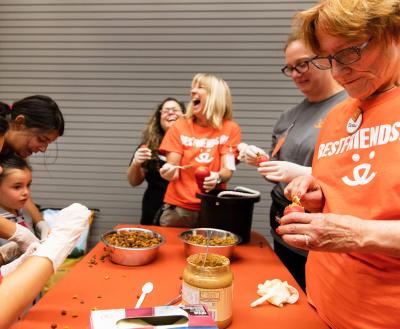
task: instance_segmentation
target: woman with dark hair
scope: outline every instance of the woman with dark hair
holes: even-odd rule
[[[45,152],[49,144],[53,142],[64,133],[64,121],[63,116],[58,106],[50,97],[41,95],[30,96],[16,102],[7,108],[3,105],[0,110],[0,115],[6,118],[9,122],[10,128],[6,135],[4,148],[0,153],[13,152],[23,158],[29,157],[32,153]]]
[[[41,95],[34,95],[22,99],[9,106],[3,103],[0,107],[0,116],[6,119],[9,124],[9,129],[5,135],[4,142],[4,146],[0,154],[5,154],[11,152],[15,153],[23,158],[27,158],[34,153],[46,151],[49,144],[53,142],[64,133],[64,118],[56,102],[47,96]],[[36,230],[42,239],[48,235],[49,228],[33,201],[29,199],[24,208],[28,211],[32,218]]]
[[[129,183],[134,187],[139,185],[146,179],[148,186],[143,196],[142,205],[142,214],[140,223],[144,225],[150,225],[154,223],[154,219],[157,212],[161,207],[168,182],[160,176],[159,170],[165,162],[165,157],[159,154],[158,149],[166,132],[175,122],[179,118],[185,113],[185,105],[181,102],[174,98],[168,97],[161,102],[154,113],[150,118],[148,123],[144,131],[140,144],[131,160],[127,173]]]
[[[16,244],[24,254],[10,263],[0,268],[0,307],[2,314],[0,318],[0,328],[8,328],[36,296],[48,280],[56,271],[66,257],[74,247],[83,230],[87,228],[90,211],[85,206],[75,203],[61,210],[57,216],[57,223],[45,241],[41,243],[28,229],[14,222],[0,216],[0,236]],[[0,154],[4,145],[6,145],[6,136],[10,133],[9,124],[4,117],[16,119],[20,115],[26,116],[28,122],[23,129],[27,130],[32,129],[40,135],[40,130],[44,133],[56,130],[61,137],[64,129],[64,121],[61,113],[55,103],[45,96],[34,96],[28,100],[36,105],[42,103],[47,110],[36,110],[40,115],[33,119],[29,110],[24,114],[10,115],[10,108],[7,104],[0,102]],[[6,251],[0,246],[0,256],[4,257]],[[49,120],[38,123],[47,116]],[[48,123],[53,119],[53,125]],[[48,114],[53,111],[53,116]]]

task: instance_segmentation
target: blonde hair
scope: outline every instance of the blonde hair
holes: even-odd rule
[[[207,91],[208,94],[203,113],[209,125],[217,129],[221,128],[223,121],[232,119],[233,112],[232,99],[229,87],[224,80],[210,73],[197,73],[192,80],[192,88],[199,85],[203,86]],[[194,118],[192,104],[190,101],[187,111],[186,118]]]
[[[341,37],[349,41],[358,41],[364,39],[372,38],[376,40],[382,40],[386,45],[391,39],[400,40],[400,0],[321,0],[319,4],[307,10],[301,12],[295,15],[293,23],[295,29],[299,29],[300,36],[304,41],[305,45],[316,53],[320,53],[320,46],[316,35],[316,31],[323,32],[333,36]]]

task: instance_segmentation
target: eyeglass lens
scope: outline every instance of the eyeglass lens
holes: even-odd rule
[[[345,65],[349,65],[354,63],[361,59],[361,51],[366,47],[370,40],[364,43],[359,47],[352,47],[346,48],[340,51],[335,54],[324,57],[317,57],[312,60],[312,63],[316,66],[321,69],[330,69],[332,66],[332,59],[336,60],[340,64]]]
[[[165,114],[166,113],[172,112],[174,113],[181,112],[181,109],[176,107],[169,107],[165,108],[162,108],[161,113]]]
[[[282,71],[286,76],[291,77],[292,75],[293,71],[297,71],[300,74],[305,73],[309,68],[309,61],[303,61],[294,66],[286,65],[282,70]]]

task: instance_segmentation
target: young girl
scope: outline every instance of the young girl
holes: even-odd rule
[[[240,142],[240,127],[232,119],[232,101],[229,87],[224,80],[210,74],[201,73],[194,76],[192,81],[191,100],[185,117],[177,121],[167,132],[160,146],[160,151],[165,152],[167,157],[167,162],[160,170],[161,176],[170,181],[164,199],[164,209],[160,219],[160,226],[171,226],[194,227],[198,226],[198,215],[200,208],[200,201],[195,195],[200,192],[195,179],[195,172],[198,167],[207,167],[211,172],[210,176],[205,178],[203,188],[207,192],[214,189],[221,183],[220,187],[224,188],[226,183],[231,177],[235,169],[234,162],[237,146]],[[185,166],[183,170],[181,166]]]
[[[2,172],[0,175],[0,216],[26,227],[33,231],[32,224],[30,220],[24,218],[22,210],[30,196],[30,187],[32,179],[31,169],[28,163],[22,158],[13,154],[0,156],[0,165],[2,168]],[[9,247],[6,258],[4,252],[0,253],[0,264],[8,262],[22,253],[16,246],[12,246],[8,241],[1,239],[0,244],[7,244]]]

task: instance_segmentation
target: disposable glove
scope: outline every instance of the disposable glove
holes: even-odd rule
[[[1,264],[6,264],[10,262],[18,257],[23,253],[16,242],[10,242],[3,245],[0,248],[0,254],[3,261],[3,263]]]
[[[133,163],[137,165],[141,165],[142,164],[146,161],[151,159],[151,154],[152,154],[150,149],[146,147],[142,146],[139,148],[138,148],[134,155]]]
[[[16,230],[13,236],[12,236],[7,240],[12,241],[13,241],[17,243],[22,252],[25,252],[31,243],[35,242],[39,242],[39,239],[27,228],[19,224],[16,224]]]
[[[4,265],[0,267],[0,272],[3,277],[4,277],[11,273],[12,272],[22,263],[30,256],[31,256],[40,245],[40,243],[38,242],[33,242],[33,243],[29,245],[28,249],[18,258],[8,264]],[[26,274],[29,275],[29,273]]]
[[[242,143],[238,145],[239,154],[238,159],[250,165],[257,166],[257,155],[265,155],[265,152],[261,149],[254,145],[248,145],[244,143]]]
[[[46,239],[50,231],[50,227],[46,221],[42,220],[35,224],[35,230],[40,237],[41,241],[42,240]]]
[[[204,191],[207,192],[208,192],[214,189],[217,185],[220,178],[220,176],[218,172],[213,172],[213,170],[207,178],[206,176],[203,183]]]
[[[291,162],[283,161],[269,161],[267,162],[263,162],[258,169],[258,172],[268,180],[275,182],[283,182],[288,183],[292,181],[295,177],[305,175],[311,175],[311,167],[302,166]]]
[[[179,168],[169,163],[165,163],[160,169],[160,174],[165,180],[172,181],[178,178],[179,176]]]
[[[61,210],[57,215],[55,219],[55,223],[48,237],[36,250],[33,255],[38,256],[45,257],[51,260],[53,264],[54,271],[56,271],[74,247],[83,230],[88,227],[88,222],[90,214],[90,210],[86,207],[78,203],[75,203]]]

